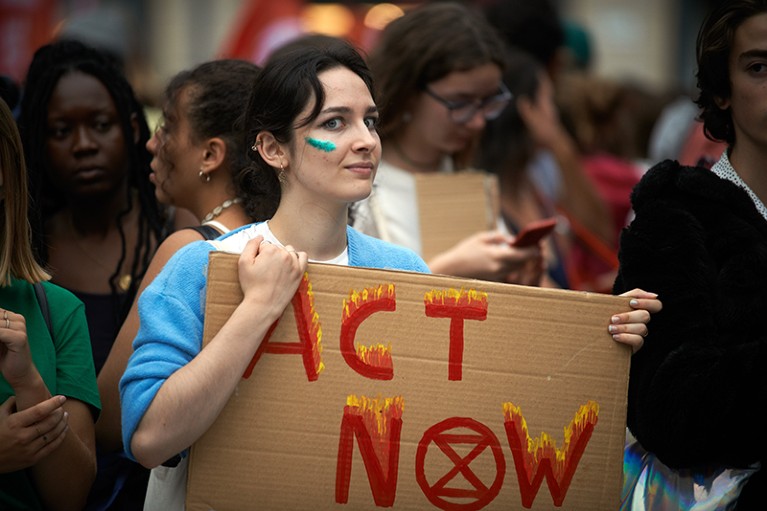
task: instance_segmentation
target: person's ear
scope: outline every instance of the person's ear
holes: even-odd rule
[[[728,98],[723,98],[716,96],[715,95],[714,99],[714,103],[722,110],[727,110],[730,106],[730,99]]]
[[[287,158],[287,155],[282,146],[270,132],[260,132],[257,138],[256,144],[258,151],[264,161],[275,169],[283,169],[288,166],[289,162]]]
[[[205,141],[201,170],[208,174],[216,171],[223,166],[227,155],[227,147],[225,141],[218,137],[214,137]]]

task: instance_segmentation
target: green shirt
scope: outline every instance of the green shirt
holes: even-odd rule
[[[37,369],[52,395],[63,395],[83,402],[91,408],[95,418],[100,410],[100,402],[83,303],[68,291],[51,283],[43,283],[48,302],[54,340],[50,335],[32,285],[24,281],[13,279],[10,287],[0,287],[0,307],[25,316],[31,355]],[[0,475],[0,507],[3,511],[21,509],[42,509],[31,475],[25,470]],[[4,402],[15,393],[0,373],[0,402]]]

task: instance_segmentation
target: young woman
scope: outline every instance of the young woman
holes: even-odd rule
[[[27,175],[21,143],[13,115],[5,103],[0,99],[0,244],[0,508],[4,510],[82,510],[96,473],[96,453],[94,435],[94,420],[100,407],[83,305],[71,293],[46,281],[50,278],[34,259],[29,238]],[[38,301],[35,285],[47,302],[46,308]],[[43,310],[48,311],[49,329]]]
[[[42,224],[33,226],[34,243],[39,259],[52,270],[54,282],[70,290],[84,302],[88,319],[97,374],[101,368],[155,250],[168,231],[163,209],[157,203],[149,176],[150,155],[144,146],[149,139],[149,132],[142,109],[125,77],[105,55],[76,41],[60,41],[42,47],[36,52],[27,74],[18,122],[30,171],[31,192],[42,211]]]
[[[488,119],[496,118],[512,99],[501,79],[505,56],[503,44],[482,17],[468,7],[455,3],[437,2],[421,6],[388,24],[371,52],[368,60],[380,90],[381,122],[379,129],[384,150],[374,192],[355,212],[355,226],[367,233],[420,252],[421,240],[414,174],[449,172],[465,169],[470,162],[473,148]],[[497,230],[474,234],[427,262],[434,273],[538,285],[542,270],[539,248],[515,249],[509,244],[514,238]],[[510,278],[524,268],[522,277]]]
[[[158,245],[172,228],[165,210],[157,202],[149,176],[149,154],[144,146],[150,138],[142,108],[124,74],[101,52],[75,41],[59,41],[42,47],[35,54],[27,74],[18,122],[30,171],[31,192],[41,213],[41,221],[33,225],[33,243],[39,259],[51,272],[53,282],[69,290],[84,303],[96,373],[100,371]],[[102,456],[99,452],[99,471],[87,509],[102,509],[130,501],[133,509],[141,509],[148,472],[137,464],[109,455]]]
[[[359,233],[348,225],[349,204],[369,196],[381,154],[371,74],[358,52],[342,41],[322,48],[309,47],[282,54],[269,61],[253,87],[244,121],[245,135],[253,161],[252,176],[261,182],[260,200],[271,207],[267,221],[245,226],[216,240],[216,248],[241,253],[238,266],[244,299],[219,332],[205,347],[201,348],[207,260],[215,245],[205,242],[193,242],[176,253],[142,295],[139,306],[141,323],[128,366],[120,382],[124,444],[129,454],[146,466],[154,467],[184,451],[209,428],[233,392],[243,371],[273,322],[281,315],[295,292],[309,260],[343,265],[427,272],[429,267],[412,251]],[[626,340],[641,340],[648,313],[644,310],[623,314],[615,326]],[[183,495],[184,477],[175,493]],[[640,306],[652,301],[640,299]]]
[[[664,310],[653,319],[653,328],[643,350],[634,355],[631,366],[628,402],[628,425],[641,446],[671,468],[702,485],[730,469],[756,471],[745,483],[725,479],[723,483],[742,490],[736,504],[724,499],[718,509],[750,510],[764,508],[767,481],[767,457],[761,439],[765,430],[764,410],[767,405],[767,380],[764,373],[767,351],[767,337],[762,320],[767,310],[764,288],[767,277],[767,177],[764,164],[767,154],[764,119],[767,108],[767,0],[732,0],[718,4],[703,22],[697,40],[699,104],[707,136],[727,142],[728,148],[712,168],[686,167],[668,159],[647,172],[631,195],[636,217],[621,237],[619,274],[614,286],[617,292],[639,285],[655,289],[664,296]],[[647,490],[659,501],[669,502],[678,495],[661,486]],[[713,497],[731,497],[739,492],[710,492]]]
[[[514,97],[514,102],[501,113],[498,118],[488,123],[482,137],[477,157],[479,167],[496,174],[499,182],[501,216],[506,227],[511,232],[517,232],[521,227],[534,221],[559,215],[557,204],[548,193],[544,193],[530,168],[542,148],[553,151],[558,148],[573,147],[573,142],[560,122],[554,96],[554,86],[543,66],[530,54],[522,50],[508,48],[507,53],[507,64],[504,81]],[[548,287],[570,288],[567,264],[571,243],[570,233],[555,230],[542,244],[546,273],[540,285]],[[575,152],[571,148],[568,154],[577,159]]]
[[[251,87],[260,71],[255,64],[238,60],[214,60],[178,74],[170,81],[164,93],[163,124],[146,145],[153,157],[151,180],[155,183],[157,199],[162,203],[182,208],[193,213],[205,227],[213,228],[206,236],[194,229],[179,229],[164,240],[153,257],[142,282],[139,293],[151,282],[174,253],[191,242],[220,235],[265,215],[260,210],[247,169],[249,163],[242,135],[234,126],[247,103]],[[98,379],[103,408],[96,428],[99,445],[111,450],[122,448],[118,383],[132,351],[132,343],[138,329],[138,308],[136,299],[117,337]]]
[[[253,163],[251,178],[260,182],[262,192],[252,196],[267,208],[268,221],[237,229],[217,241],[226,250],[242,252],[239,268],[244,300],[217,336],[201,350],[205,277],[208,254],[215,247],[205,242],[190,243],[175,254],[150,286],[145,289],[138,306],[141,323],[128,366],[120,383],[124,445],[129,454],[145,465],[153,468],[188,448],[212,424],[238,382],[239,376],[271,325],[279,317],[296,290],[308,259],[356,266],[385,267],[417,271],[428,271],[422,260],[412,252],[363,235],[347,226],[348,205],[369,195],[381,152],[376,126],[378,114],[373,98],[371,77],[363,60],[350,46],[340,43],[325,50],[301,49],[269,62],[252,88],[245,119],[246,138]]]

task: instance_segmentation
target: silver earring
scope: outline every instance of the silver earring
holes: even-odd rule
[[[208,183],[210,182],[211,178],[210,174],[206,173],[202,170],[200,170],[198,175],[200,179],[203,183]]]

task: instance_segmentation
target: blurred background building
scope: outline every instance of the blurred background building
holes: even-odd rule
[[[148,99],[154,96],[168,78],[180,70],[216,56],[234,55],[259,62],[272,47],[301,32],[314,31],[348,37],[364,48],[373,43],[377,32],[386,22],[419,2],[386,2],[278,0],[68,0],[0,0],[0,72],[20,80],[34,49],[57,33],[77,35],[111,49],[123,58],[138,90]],[[576,31],[570,34],[588,42],[591,70],[603,76],[634,81],[652,89],[688,89],[694,86],[694,45],[697,28],[705,10],[714,0],[557,0],[562,16]]]

